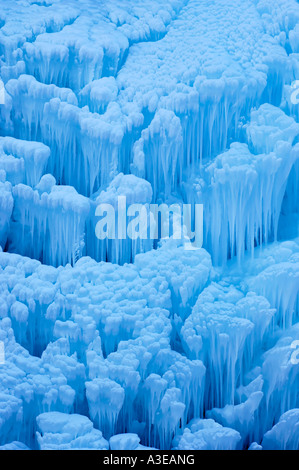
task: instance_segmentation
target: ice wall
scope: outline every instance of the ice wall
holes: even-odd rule
[[[237,0],[233,2],[201,0],[121,0],[96,2],[87,0],[0,1],[0,77],[4,85],[0,105],[0,449],[176,449],[180,450],[297,448],[298,406],[298,167],[298,99],[299,5],[295,0]],[[95,208],[109,203],[119,216],[118,197],[127,197],[127,204],[174,203],[204,204],[204,249],[186,251],[181,241],[97,240],[95,231],[99,220]]]
[[[12,218],[12,226],[8,243],[10,251],[26,254],[47,264],[57,266],[75,262],[81,256],[84,246],[85,222],[89,214],[90,206],[88,199],[78,194],[73,187],[61,186],[56,186],[55,178],[50,175],[44,175],[35,189],[22,184],[16,185],[13,190],[15,203]]]

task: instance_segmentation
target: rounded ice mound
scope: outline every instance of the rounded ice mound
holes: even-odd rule
[[[203,249],[192,251],[185,250],[184,246],[179,246],[177,241],[170,239],[157,250],[151,251],[147,253],[138,255],[135,260],[135,265],[140,274],[141,278],[152,280],[158,277],[165,282],[167,282],[172,295],[172,310],[176,313],[179,309],[181,317],[185,318],[190,312],[191,307],[196,301],[197,296],[204,288],[208,282],[210,277],[212,266],[211,258],[208,252]]]
[[[151,184],[147,181],[134,175],[124,175],[123,173],[119,173],[113,180],[105,191],[102,191],[96,200],[97,204],[103,203],[110,204],[114,207],[118,204],[118,197],[126,197],[127,205],[138,203],[139,204],[151,204],[153,194]]]
[[[112,450],[137,450],[138,447],[140,442],[140,438],[135,434],[127,433],[129,434],[114,435],[116,436],[111,437],[109,441],[111,451]]]
[[[292,144],[297,136],[299,135],[299,125],[292,117],[288,116],[279,108],[270,104],[264,104],[257,110],[252,111],[250,124],[247,128],[247,136],[249,143],[254,150],[254,152],[261,153],[269,153],[274,151],[276,143],[279,141],[284,141]]]
[[[173,450],[239,450],[241,442],[241,437],[239,433],[232,429],[224,427],[210,419],[208,420],[193,420],[185,429],[182,436],[177,436],[173,442]]]
[[[3,446],[0,446],[0,452],[1,450],[6,451],[21,451],[30,450],[26,445],[20,442],[14,441],[14,442],[7,444]]]
[[[42,176],[39,183],[36,185],[36,189],[38,190],[40,194],[47,193],[49,194],[54,186],[56,185],[56,180],[51,174],[47,174],[47,175]]]
[[[43,413],[37,417],[37,427],[38,425],[37,440],[41,451],[42,450],[80,450],[84,449],[105,450],[109,450],[109,444],[103,437],[101,431],[94,429],[92,423],[87,417],[75,414],[69,415],[57,412]]]
[[[293,450],[299,448],[299,409],[292,409],[281,416],[280,420],[272,429],[265,434],[262,444],[263,450]]]
[[[238,405],[227,405],[222,409],[214,409],[207,412],[206,417],[213,419],[223,426],[230,427],[238,431],[242,437],[243,445],[244,448],[256,438],[259,438],[256,425],[261,402],[263,398],[263,394],[260,390],[251,394],[245,402]]]
[[[95,80],[90,83],[80,92],[79,97],[81,101],[81,105],[88,105],[91,112],[103,113],[106,109],[109,103],[117,98],[118,92],[118,88],[117,83],[114,77],[105,77],[98,80]]]

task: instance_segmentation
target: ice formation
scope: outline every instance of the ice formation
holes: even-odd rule
[[[12,194],[12,187],[10,183],[6,179],[6,174],[4,170],[0,170],[0,190],[1,188],[0,197],[0,240],[1,246],[5,246],[7,241],[9,231],[10,221],[14,205],[14,200]]]
[[[87,417],[74,414],[70,415],[56,412],[40,414],[37,418],[37,425],[38,429],[37,436],[38,445],[41,450],[63,450],[82,449],[105,450],[109,448],[108,443],[103,437],[101,432],[93,428],[93,425]]]
[[[7,180],[12,184],[15,185],[22,183],[33,187],[38,184],[45,171],[50,154],[50,149],[43,144],[38,142],[27,142],[9,137],[0,137],[0,169],[5,171]]]
[[[175,450],[236,450],[240,449],[241,436],[236,430],[223,427],[216,422],[210,419],[204,420],[194,420],[185,428],[182,436],[176,437],[173,443]]]
[[[264,450],[289,450],[298,449],[299,441],[298,416],[299,410],[293,409],[282,415],[278,423],[269,431],[265,435],[262,444]]]
[[[180,450],[299,449],[299,400],[299,4],[294,0],[164,0],[105,0],[101,2],[66,0],[0,0],[0,441],[0,450],[60,450],[73,449],[126,450],[169,449]],[[108,206],[119,216],[125,205],[176,204],[204,204],[203,248],[190,250],[171,233],[161,239],[98,239],[96,227]]]
[[[127,208],[132,205],[137,204],[142,204],[148,212],[147,217],[149,226],[149,207],[152,201],[153,194],[151,186],[149,182],[133,175],[125,175],[121,172],[113,180],[106,189],[94,195],[91,201],[91,212],[86,228],[86,253],[94,259],[98,261],[107,261],[122,264],[134,261],[136,254],[153,249],[153,241],[149,240],[133,239],[127,236],[127,220],[121,220],[121,215],[124,210],[127,215]],[[112,221],[115,239],[100,239],[95,235],[97,231],[97,223],[102,219],[98,216],[104,216],[105,210],[99,215],[96,208],[101,205],[109,211],[108,205],[112,207],[116,211]],[[109,231],[108,226],[105,232]]]
[[[8,249],[41,260],[46,264],[57,266],[73,263],[82,256],[83,251],[86,220],[89,214],[90,204],[88,199],[78,194],[76,190],[72,187],[56,185],[55,178],[51,175],[44,175],[37,186],[33,189],[23,184],[16,185],[13,189],[14,203],[14,208],[12,216],[12,228],[8,244]]]

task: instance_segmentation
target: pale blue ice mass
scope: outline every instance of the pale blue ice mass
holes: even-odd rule
[[[0,393],[0,449],[127,449],[226,450],[299,449],[299,81],[299,3],[293,0],[73,0],[0,0]],[[121,240],[99,241],[95,236],[97,204],[114,204],[124,194],[130,204],[204,204],[204,248],[188,252],[179,240]]]

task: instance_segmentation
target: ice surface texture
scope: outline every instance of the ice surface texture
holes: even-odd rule
[[[298,449],[299,329],[299,86],[299,4],[294,0],[164,0],[105,0],[101,2],[66,0],[0,0],[0,85],[5,84],[0,103],[0,449],[88,449],[139,450],[147,448],[189,450]],[[193,203],[204,204],[204,247],[190,252],[174,239],[160,241],[98,240],[95,235],[97,204],[110,204],[117,210],[119,196],[126,196],[128,204]]]

